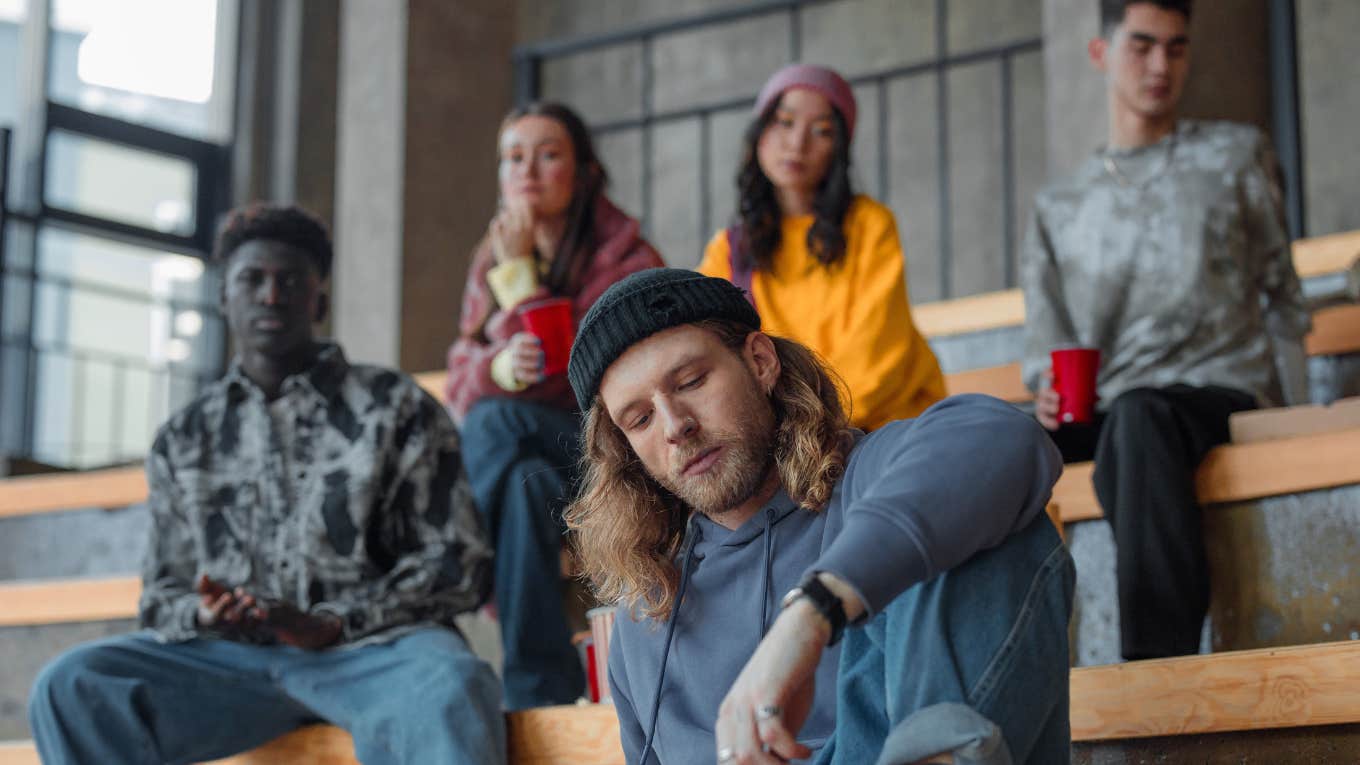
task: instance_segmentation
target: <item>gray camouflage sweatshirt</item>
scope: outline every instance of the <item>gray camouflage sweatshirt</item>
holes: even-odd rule
[[[404,373],[377,367],[349,364],[338,346],[326,345],[310,370],[285,379],[280,397],[271,404],[237,364],[162,427],[147,458],[151,536],[144,564],[139,621],[167,641],[184,641],[197,636],[195,580],[204,573],[228,587],[243,586],[261,598],[285,600],[303,610],[331,612],[343,619],[342,643],[386,641],[419,626],[452,625],[455,614],[478,607],[488,592],[491,557],[462,467],[458,434],[443,408]]]
[[[1181,120],[1171,134],[1155,144],[1130,150],[1101,150],[1070,176],[1039,193],[1023,253],[1023,283],[1026,309],[1024,379],[1036,391],[1052,349],[1075,344],[1099,348],[1102,355],[1097,387],[1104,404],[1132,388],[1183,384],[1223,386],[1245,391],[1267,405],[1284,403],[1276,357],[1302,361],[1301,343],[1311,323],[1292,261],[1270,145],[1259,129],[1239,124]]]

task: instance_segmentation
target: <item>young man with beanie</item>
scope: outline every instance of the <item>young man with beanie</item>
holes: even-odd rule
[[[337,345],[314,339],[312,324],[324,318],[332,248],[325,228],[298,208],[259,205],[231,212],[214,253],[224,268],[222,303],[237,354],[226,375],[162,426],[147,458],[151,531],[143,573],[140,620],[145,631],[82,645],[45,667],[30,696],[30,719],[39,754],[47,765],[143,765],[217,760],[255,747],[302,725],[326,721],[350,731],[358,759],[367,765],[426,763],[496,765],[506,758],[499,683],[489,666],[475,657],[453,624],[455,615],[478,607],[488,592],[490,554],[463,470],[458,435],[443,408],[400,371],[349,363]]]
[[[1209,597],[1209,577],[1193,475],[1210,448],[1229,440],[1228,419],[1233,412],[1283,403],[1286,386],[1295,397],[1305,395],[1302,342],[1310,323],[1292,261],[1269,141],[1256,127],[1179,119],[1177,112],[1189,66],[1191,0],[1101,0],[1102,34],[1089,43],[1090,58],[1107,80],[1108,142],[1071,175],[1039,193],[1022,258],[1026,315],[1024,372],[1027,385],[1036,392],[1036,414],[1069,461],[1095,460],[1093,486],[1116,539],[1121,654],[1129,660],[1197,653]],[[1091,425],[1059,422],[1060,397],[1051,385],[1050,351],[1073,345],[1099,349],[1098,410]]]
[[[828,763],[1056,763],[1069,758],[1067,625],[1073,589],[1072,562],[1043,509],[1061,469],[1058,453],[1035,421],[1002,402],[978,395],[948,398],[913,420],[892,422],[867,436],[848,427],[837,384],[805,346],[761,331],[761,320],[743,293],[727,281],[677,269],[653,269],[620,281],[594,305],[579,328],[568,375],[585,416],[583,491],[566,513],[585,569],[603,599],[620,605],[608,659],[611,688],[629,763],[770,763],[811,760]]]

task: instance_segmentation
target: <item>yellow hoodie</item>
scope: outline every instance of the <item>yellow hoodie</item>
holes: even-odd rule
[[[937,360],[911,319],[904,274],[904,264],[893,212],[865,195],[855,197],[845,217],[846,255],[828,269],[808,252],[807,235],[813,216],[789,216],[782,220],[780,244],[771,271],[756,270],[752,278],[752,291],[764,331],[798,341],[820,354],[845,381],[851,397],[851,421],[854,426],[872,430],[894,420],[913,417],[945,396],[945,384]],[[708,244],[698,270],[708,276],[732,279],[726,230],[719,231]]]

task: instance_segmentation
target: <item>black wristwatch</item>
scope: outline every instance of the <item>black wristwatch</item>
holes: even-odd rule
[[[842,601],[823,584],[815,572],[809,574],[793,589],[788,592],[781,601],[781,608],[786,608],[800,598],[807,598],[811,604],[828,622],[831,630],[827,645],[832,646],[840,641],[847,623],[847,618]]]

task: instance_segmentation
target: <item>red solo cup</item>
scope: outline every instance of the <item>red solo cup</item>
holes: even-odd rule
[[[586,615],[591,628],[592,638],[592,645],[596,659],[594,680],[599,696],[598,700],[602,702],[612,700],[608,679],[608,663],[610,643],[610,636],[615,620],[616,606],[604,606],[588,610]]]
[[[1097,373],[1099,368],[1100,353],[1098,349],[1077,347],[1060,349],[1051,351],[1052,385],[1060,398],[1058,417],[1061,424],[1083,424],[1092,422],[1094,418]]]
[[[598,682],[597,657],[592,637],[585,640],[586,664],[586,673],[588,681],[588,692],[589,700],[593,703],[597,703],[601,700],[599,686]]]
[[[566,298],[550,298],[521,306],[518,310],[526,329],[541,340],[544,356],[544,374],[549,376],[564,372],[567,368],[572,344],[574,340],[574,330],[571,299]]]

